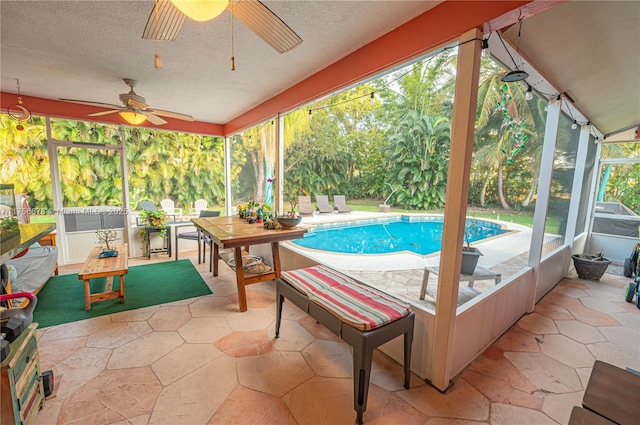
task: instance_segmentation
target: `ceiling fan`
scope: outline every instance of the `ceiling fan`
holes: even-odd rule
[[[194,121],[193,117],[185,114],[163,110],[149,108],[146,103],[145,98],[139,95],[134,91],[134,87],[139,83],[135,80],[124,77],[123,81],[130,87],[130,92],[120,94],[119,97],[124,106],[99,102],[70,99],[59,99],[62,101],[67,101],[77,103],[110,107],[114,109],[89,114],[88,116],[95,117],[102,116],[114,113],[119,113],[122,118],[133,125],[138,125],[147,120],[155,125],[162,125],[168,122],[160,117],[167,117],[192,122]]]
[[[214,18],[227,9],[257,35],[273,48],[281,54],[292,49],[302,43],[302,39],[286,24],[266,6],[258,0],[157,0],[145,26],[142,38],[147,39],[165,41],[171,41],[175,40],[186,16],[198,21],[206,21]]]

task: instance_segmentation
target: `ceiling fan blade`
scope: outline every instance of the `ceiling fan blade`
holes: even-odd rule
[[[302,43],[302,39],[286,24],[268,8],[258,0],[243,0],[233,4],[233,8],[228,5],[228,10],[233,10],[233,14],[262,39],[273,48],[281,54],[292,49]]]
[[[149,112],[159,116],[172,118],[191,122],[194,122],[194,118],[192,116],[185,114],[169,111],[153,109],[154,110],[148,109],[144,112]]]
[[[145,104],[147,103],[136,101],[138,100],[132,99],[131,98],[127,100],[127,105],[141,109],[146,109],[149,105]]]
[[[164,41],[174,41],[178,34],[184,21],[186,16],[181,12],[168,0],[159,0],[152,10],[145,27],[142,37],[144,39]]]
[[[121,110],[122,109],[118,109],[116,110],[110,110],[93,113],[88,115],[88,116],[95,117],[102,116],[114,113],[120,112]]]
[[[121,108],[122,106],[123,105],[118,105],[106,103],[89,101],[81,100],[69,99],[65,99],[61,98],[60,101],[72,102],[74,103],[92,105],[96,106],[101,106],[115,108]]]
[[[167,123],[168,122],[153,113],[146,111],[140,113],[146,116],[148,121],[155,125],[162,125]]]

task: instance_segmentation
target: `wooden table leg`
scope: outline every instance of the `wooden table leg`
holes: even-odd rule
[[[420,295],[419,298],[420,300],[424,300],[427,292],[427,287],[430,271],[426,268],[425,268],[423,273],[423,277]]]
[[[218,276],[219,271],[218,262],[220,258],[219,253],[219,249],[218,245],[212,242],[213,256],[213,276]]]
[[[246,292],[244,282],[244,274],[242,258],[242,247],[235,247],[235,263],[237,283],[238,294],[239,302],[239,307],[241,312],[247,311],[248,307],[247,306]]]
[[[124,275],[120,275],[120,290],[119,288],[120,303],[124,303],[125,301],[125,279]]]
[[[90,310],[91,306],[90,299],[90,290],[89,279],[84,279],[84,292],[85,310]]]
[[[277,278],[281,278],[281,266],[279,254],[279,242],[273,242],[271,243],[272,251],[273,265],[275,273]]]

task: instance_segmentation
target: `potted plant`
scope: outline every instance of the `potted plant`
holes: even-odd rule
[[[395,188],[388,183],[385,184],[391,188],[392,192],[388,195],[383,204],[379,204],[379,206],[380,212],[384,213],[388,213],[390,209],[390,205],[388,204],[389,200],[394,193],[400,189],[401,189],[401,185]]]
[[[114,257],[118,255],[118,251],[114,249],[110,246],[110,243],[116,240],[120,239],[117,235],[116,229],[111,228],[106,229],[98,229],[96,232],[96,238],[100,244],[105,244],[100,255],[100,258],[110,257]]]
[[[579,278],[590,280],[598,280],[602,277],[611,261],[603,256],[602,251],[600,251],[594,255],[584,254],[576,254],[572,255],[573,262]]]
[[[276,216],[277,224],[284,228],[292,228],[297,226],[301,222],[302,218],[296,211],[298,203],[298,194],[302,192],[289,187],[284,196],[286,201],[289,205],[289,210],[284,213],[284,214]]]
[[[471,239],[478,236],[480,231],[480,226],[479,228],[476,218],[466,219],[464,234],[465,243],[463,247],[462,254],[461,274],[473,275],[478,262],[479,257],[483,255],[477,248],[470,246]]]
[[[167,236],[167,232],[166,223],[168,219],[164,211],[160,211],[142,210],[139,215],[139,223],[146,223],[146,225],[160,229],[159,233],[161,237],[166,238]],[[144,236],[145,230],[143,226],[140,231],[140,235]]]

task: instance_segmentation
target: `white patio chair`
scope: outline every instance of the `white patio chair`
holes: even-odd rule
[[[195,201],[195,207],[191,209],[190,215],[198,216],[200,215],[200,211],[208,209],[207,208],[208,204],[206,200],[202,199],[199,199]]]
[[[166,198],[168,199],[163,199],[161,202],[161,206],[167,215],[179,216],[182,215],[182,208],[175,208],[174,204],[175,205],[173,200]]]

